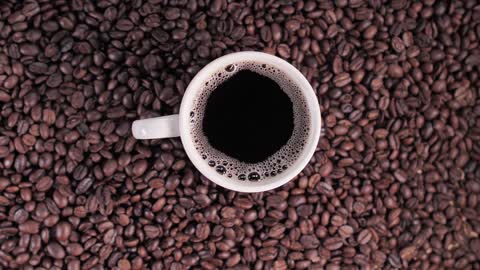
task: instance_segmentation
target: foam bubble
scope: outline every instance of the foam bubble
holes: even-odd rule
[[[310,130],[308,127],[310,125],[306,100],[302,94],[300,89],[289,77],[289,76],[278,69],[265,63],[249,62],[243,62],[222,67],[213,73],[209,81],[205,82],[204,87],[194,102],[194,108],[190,114],[191,118],[196,120],[190,122],[191,128],[191,134],[195,141],[196,147],[207,164],[221,174],[225,174],[229,177],[233,177],[242,181],[258,181],[265,178],[272,177],[286,170],[300,155],[305,144],[305,139],[309,136]],[[289,97],[294,105],[294,129],[291,137],[286,144],[277,152],[265,160],[261,162],[253,164],[241,162],[209,146],[208,141],[204,134],[202,129],[203,119],[203,114],[209,95],[222,83],[241,70],[247,69],[268,77],[275,81]]]

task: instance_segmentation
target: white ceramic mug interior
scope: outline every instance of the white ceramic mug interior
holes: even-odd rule
[[[320,136],[321,124],[321,116],[318,101],[314,91],[304,76],[292,65],[280,58],[269,54],[258,52],[237,52],[220,57],[210,63],[200,70],[190,83],[186,90],[182,100],[179,114],[135,121],[132,126],[132,131],[135,138],[140,139],[166,138],[180,136],[185,150],[192,163],[203,175],[218,185],[235,191],[246,192],[260,192],[270,190],[285,184],[301,172],[308,163],[315,151]],[[197,97],[204,91],[203,85],[215,74],[229,65],[241,62],[251,62],[270,65],[287,75],[301,90],[311,119],[308,136],[305,144],[297,159],[292,163],[282,173],[257,181],[240,181],[234,177],[230,178],[215,171],[215,167],[210,167],[202,157],[201,153],[196,150],[191,132],[190,115]]]

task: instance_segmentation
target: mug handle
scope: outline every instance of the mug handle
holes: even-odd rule
[[[153,118],[147,119],[137,120],[133,122],[132,127],[132,131],[134,138],[139,139],[160,139],[165,138],[176,137],[180,136],[179,123],[179,114],[175,114],[171,115]]]

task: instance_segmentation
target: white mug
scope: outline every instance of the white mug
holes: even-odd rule
[[[192,80],[185,91],[178,114],[134,121],[132,127],[133,136],[137,139],[157,139],[173,137],[180,137],[186,153],[195,167],[205,176],[216,184],[235,191],[246,192],[260,192],[270,190],[285,184],[301,172],[308,163],[315,151],[320,136],[321,124],[320,108],[315,93],[306,78],[293,66],[282,59],[272,55],[260,52],[238,52],[223,56],[213,61],[200,70]],[[214,168],[209,166],[200,153],[195,147],[193,137],[191,133],[190,117],[195,101],[203,91],[202,85],[219,71],[230,65],[242,62],[252,62],[269,65],[288,75],[290,80],[299,87],[306,103],[310,118],[309,132],[306,142],[297,159],[292,163],[283,172],[256,182],[248,181],[242,181],[217,173]]]

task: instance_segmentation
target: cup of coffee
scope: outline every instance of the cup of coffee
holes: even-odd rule
[[[318,100],[312,88],[304,76],[294,66],[279,58],[262,52],[238,52],[223,56],[213,61],[199,71],[190,83],[182,99],[179,114],[134,121],[132,128],[133,136],[137,139],[156,139],[180,136],[185,151],[196,168],[209,179],[219,185],[232,190],[243,192],[259,192],[273,189],[284,184],[293,178],[306,166],[314,153],[320,136],[321,118]]]

